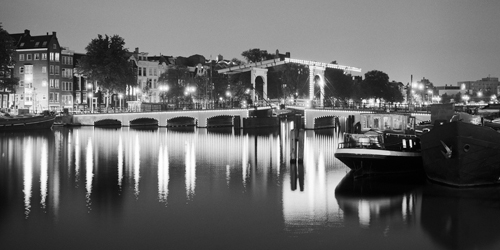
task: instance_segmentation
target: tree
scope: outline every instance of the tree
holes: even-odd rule
[[[353,92],[354,88],[352,79],[352,75],[346,75],[343,70],[330,68],[325,68],[325,97],[334,97],[343,100],[351,99]]]
[[[3,29],[0,22],[0,89],[5,89],[11,92],[14,92],[18,84],[19,80],[18,78],[14,77],[13,78],[12,69],[15,63],[13,55],[15,52],[16,47],[15,46],[15,42],[6,30]]]
[[[178,100],[184,97],[184,92],[185,84],[189,78],[188,71],[187,67],[173,66],[175,67],[170,67],[163,73],[159,77],[158,81],[163,84],[167,85],[169,89],[165,94],[164,92],[164,97],[176,100]]]
[[[78,63],[77,67],[79,71],[90,79],[98,82],[99,86],[103,89],[109,92],[124,92],[127,86],[133,87],[137,85],[136,78],[136,74],[132,64],[129,62],[130,54],[128,49],[124,48],[125,43],[123,38],[117,35],[113,35],[112,37],[99,35],[99,36],[91,41],[86,48],[87,54]]]
[[[273,59],[274,57],[274,55],[273,54],[269,54],[266,50],[262,50],[257,48],[253,48],[255,49],[250,49],[246,51],[242,52],[242,54],[241,55],[246,59],[248,63],[258,62],[266,60]]]
[[[362,82],[361,86],[364,91],[363,95],[365,99],[366,98],[387,99],[390,94],[389,80],[389,76],[385,73],[381,71],[373,70],[365,73],[365,78]]]

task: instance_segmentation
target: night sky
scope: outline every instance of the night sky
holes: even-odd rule
[[[226,59],[237,58],[242,60],[241,52],[254,48],[263,49],[273,53],[279,48],[280,53],[290,52],[292,58],[325,62],[336,60],[339,64],[362,68],[362,74],[372,70],[379,70],[388,74],[391,80],[408,83],[412,74],[414,80],[428,79],[436,85],[455,84],[459,81],[478,80],[486,76],[500,77],[500,0],[420,0],[416,1],[394,0],[310,0],[306,1],[228,0],[193,1],[185,0],[105,0],[46,0],[42,1],[28,0],[5,0],[0,5],[0,22],[9,33],[21,33],[28,28],[32,35],[42,35],[56,30],[61,45],[84,54],[86,45],[99,34],[118,35],[125,39],[126,47],[132,51],[136,47],[150,55],[187,56],[199,54],[209,59],[221,54]]]

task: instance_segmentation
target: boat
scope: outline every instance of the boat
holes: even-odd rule
[[[481,117],[471,115],[464,113],[458,113],[448,122],[441,123],[435,126],[428,132],[420,136],[422,152],[423,166],[428,179],[441,183],[459,187],[495,184],[500,183],[500,133],[496,131],[492,128],[481,124]]]
[[[360,133],[345,133],[343,142],[339,143],[334,156],[341,161],[355,173],[356,177],[384,174],[423,174],[422,161],[420,149],[420,141],[414,130],[415,126],[415,118],[409,114],[403,113],[381,113],[377,114],[361,114],[361,129]]]
[[[53,125],[56,117],[47,113],[40,115],[22,115],[16,116],[4,115],[0,116],[0,131],[17,131],[46,129],[50,129]]]

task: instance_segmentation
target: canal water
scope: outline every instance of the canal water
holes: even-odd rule
[[[430,183],[420,178],[374,178],[352,179],[346,167],[333,156],[340,137],[333,129],[304,132],[300,155],[301,161],[293,161],[290,143],[293,123],[284,122],[279,129],[262,130],[202,129],[191,128],[175,130],[163,128],[152,130],[136,130],[131,128],[105,129],[89,127],[73,128],[55,127],[48,132],[0,133],[0,249],[328,249],[500,249],[500,187],[457,189]]]

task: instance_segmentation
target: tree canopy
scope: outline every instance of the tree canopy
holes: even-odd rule
[[[271,59],[274,58],[274,55],[267,52],[267,50],[263,50],[256,48],[252,49],[250,49],[246,51],[242,52],[242,54],[241,55],[246,59],[248,63],[258,62]]]
[[[78,70],[92,80],[96,80],[100,87],[111,92],[117,91],[121,92],[125,91],[127,85],[132,86],[137,86],[136,74],[132,64],[129,62],[130,54],[127,48],[124,48],[125,43],[123,38],[117,35],[109,36],[97,35],[99,36],[91,41],[86,48],[87,54],[78,63]]]
[[[13,55],[15,52],[15,42],[6,30],[4,30],[0,22],[0,89],[6,89],[10,91],[15,91],[16,86],[18,85],[19,79],[12,76],[12,72],[11,70],[15,63]]]

